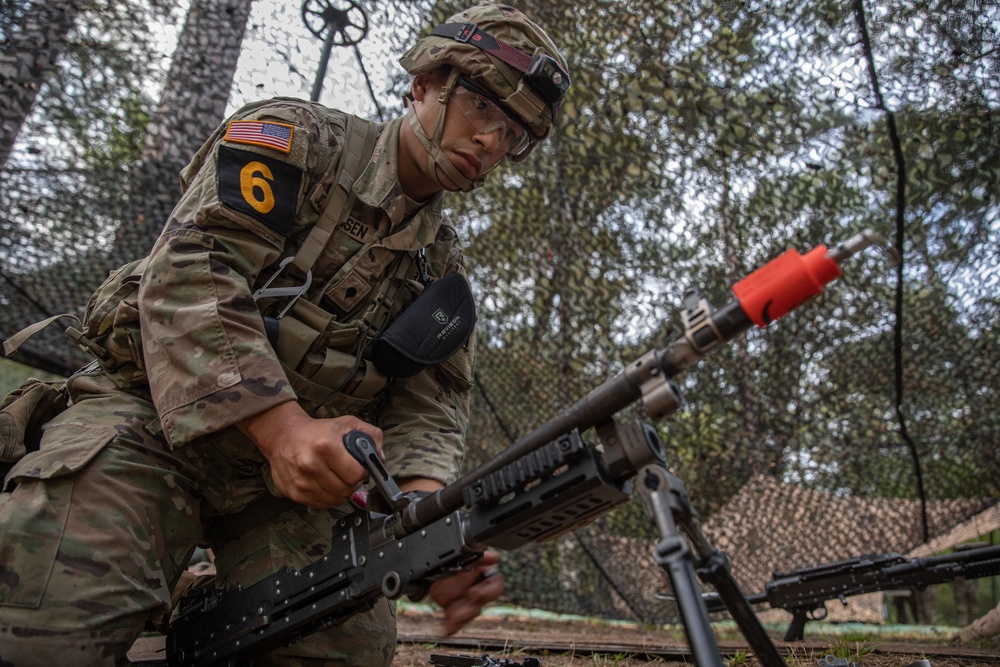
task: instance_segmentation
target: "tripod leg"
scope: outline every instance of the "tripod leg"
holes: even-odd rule
[[[760,622],[732,575],[727,558],[723,553],[712,548],[707,557],[703,557],[703,566],[698,569],[699,577],[713,586],[757,658],[766,667],[785,667],[786,663]],[[696,541],[708,544],[707,539],[702,535]],[[700,531],[696,524],[685,529],[693,530]]]
[[[698,552],[704,565],[698,569],[698,575],[713,586],[757,658],[764,667],[786,667],[786,663],[760,623],[742,592],[731,575],[727,559],[723,553],[712,547],[700,529],[682,483],[661,466],[649,464],[638,473],[636,483],[664,539],[661,546],[669,535],[684,543],[686,561],[691,577],[694,602],[686,599],[690,592],[680,589],[671,575],[671,581],[690,638],[688,619],[684,612],[685,607],[698,607],[705,620],[693,619],[691,626],[698,631],[703,628],[712,633],[706,607],[694,578],[691,554],[687,545],[678,535],[676,525],[678,521]],[[687,588],[686,580],[680,586]]]
[[[676,597],[684,629],[696,663],[700,667],[722,667],[722,659],[696,579],[691,551],[687,543],[677,532],[671,508],[669,484],[665,469],[659,466],[646,466],[637,477],[639,490],[656,526],[660,532],[661,538],[654,551],[655,560],[667,574]]]

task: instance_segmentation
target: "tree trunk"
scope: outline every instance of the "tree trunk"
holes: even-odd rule
[[[113,257],[119,263],[144,255],[158,236],[179,196],[179,173],[204,141],[224,118],[244,34],[253,0],[193,0],[183,28],[157,110],[149,125],[143,151],[131,178],[130,194],[121,226],[116,235]]]
[[[915,623],[922,625],[934,625],[936,612],[936,593],[934,587],[929,587],[922,590],[918,589],[913,589],[913,596]]]
[[[6,46],[0,54],[0,168],[4,167],[11,153],[19,132],[31,110],[42,84],[65,47],[67,37],[80,11],[80,3],[74,0],[42,0],[33,4],[25,13],[23,24],[10,35]]]

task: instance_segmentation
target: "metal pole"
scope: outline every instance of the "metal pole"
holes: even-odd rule
[[[360,50],[355,43],[354,48],[355,54],[368,88],[372,100],[375,105],[380,120],[384,122],[385,120],[383,109],[379,103],[369,76],[363,62],[363,59]]]
[[[304,0],[302,7],[302,15],[308,29],[317,37],[323,37],[324,43],[316,76],[310,98],[314,102],[318,102],[326,75],[333,46],[352,46],[363,74],[380,119],[384,120],[382,108],[379,104],[359,50],[357,44],[368,34],[368,17],[362,6],[354,0]],[[313,21],[312,18],[320,18],[322,24]]]
[[[314,102],[318,102],[323,83],[326,73],[331,52],[337,32],[332,27],[328,25],[322,53],[317,73],[312,90],[310,99]]]

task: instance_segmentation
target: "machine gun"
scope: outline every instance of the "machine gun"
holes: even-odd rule
[[[679,408],[681,397],[673,378],[702,358],[708,351],[739,336],[754,324],[763,327],[821,292],[823,286],[841,275],[839,263],[881,239],[867,231],[830,250],[821,244],[803,256],[791,249],[741,281],[733,289],[736,299],[716,311],[696,289],[685,294],[684,333],[664,349],[650,352],[496,456],[449,485],[430,494],[403,494],[381,463],[373,442],[361,432],[349,433],[344,445],[366,468],[388,512],[357,510],[338,521],[329,553],[301,570],[285,569],[244,589],[204,590],[185,596],[167,635],[167,660],[173,666],[250,665],[254,657],[368,609],[380,598],[422,597],[430,583],[473,562],[489,547],[511,550],[528,543],[552,539],[596,519],[632,497],[632,479],[661,537],[653,555],[670,579],[695,661],[700,667],[722,667],[722,660],[696,578],[691,544],[698,557],[698,575],[713,586],[765,667],[784,667],[784,662],[733,579],[725,556],[705,538],[680,479],[668,472],[664,447],[654,428],[638,420],[620,425],[614,415],[641,398],[648,418],[660,419]],[[602,443],[600,448],[584,440],[581,434],[592,427]]]
[[[974,578],[1000,575],[1000,546],[968,548],[951,554],[924,558],[907,558],[897,553],[861,556],[814,567],[774,573],[773,578],[765,584],[765,592],[746,596],[751,604],[767,603],[770,607],[783,609],[791,613],[793,617],[784,637],[785,642],[803,640],[805,623],[809,620],[821,620],[827,616],[825,601],[838,599],[846,606],[848,597],[871,592],[913,587],[920,589],[959,578]],[[716,595],[705,595],[708,611],[722,611],[723,603]]]

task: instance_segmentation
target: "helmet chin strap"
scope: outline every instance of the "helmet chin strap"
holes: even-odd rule
[[[464,176],[451,161],[441,148],[441,140],[443,136],[444,124],[450,93],[459,75],[458,70],[452,70],[445,85],[441,90],[439,97],[440,106],[434,131],[433,138],[429,138],[417,118],[417,114],[408,108],[412,103],[407,97],[408,120],[418,141],[423,147],[427,154],[427,167],[437,185],[444,189],[451,189],[442,184],[437,171],[439,167],[460,192],[468,192],[480,187],[485,183],[485,178],[471,180]]]

